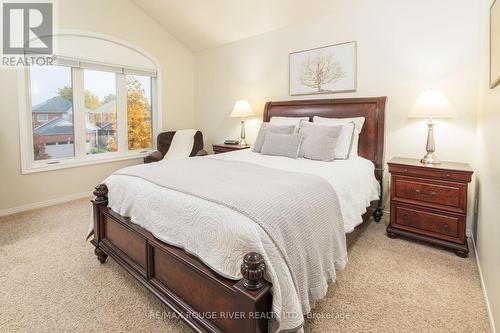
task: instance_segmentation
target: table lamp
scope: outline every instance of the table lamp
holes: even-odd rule
[[[424,117],[429,119],[428,126],[428,132],[426,149],[427,153],[421,160],[421,163],[434,165],[435,164],[440,164],[439,159],[434,154],[435,150],[434,131],[434,127],[433,118],[454,117],[456,116],[455,110],[452,107],[443,92],[439,90],[427,90],[420,93],[420,94],[414,103],[409,115],[409,117]]]
[[[241,122],[240,145],[247,145],[245,138],[246,134],[245,133],[245,122],[244,118],[249,117],[254,115],[253,111],[250,105],[247,101],[243,100],[240,100],[235,103],[231,114],[230,117],[237,118],[241,118]]]

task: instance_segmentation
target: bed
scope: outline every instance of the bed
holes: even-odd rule
[[[280,275],[279,262],[269,259],[275,257],[269,247],[260,247],[261,251],[251,251],[237,254],[238,258],[232,258],[231,265],[209,260],[197,246],[197,242],[177,242],[179,232],[184,232],[197,239],[196,229],[185,231],[177,231],[174,224],[165,230],[155,228],[155,224],[144,222],[157,220],[177,210],[182,211],[171,222],[176,223],[188,214],[179,207],[166,205],[157,209],[147,207],[153,202],[179,202],[178,206],[192,204],[186,194],[166,189],[155,188],[156,184],[145,183],[126,175],[116,175],[106,182],[110,187],[103,184],[98,185],[94,192],[94,238],[95,252],[100,262],[104,263],[109,255],[128,271],[165,304],[184,319],[195,332],[265,332],[275,324],[276,304],[280,304],[286,310],[294,309],[292,304],[287,309],[286,293],[275,291],[291,289]],[[274,116],[297,117],[310,117],[317,116],[334,118],[365,117],[365,124],[360,135],[358,150],[359,157],[346,161],[335,161],[330,165],[336,168],[335,174],[348,174],[349,170],[358,169],[374,173],[377,180],[382,186],[385,97],[371,98],[269,102],[265,106],[264,121],[268,121]],[[308,163],[298,160],[283,162],[283,158],[264,157],[248,150],[204,158],[244,162],[292,171],[305,171],[323,177],[341,192],[345,198],[339,198],[339,202],[355,200],[356,188],[347,193],[349,183],[340,181],[345,177],[330,180],[324,169],[325,162]],[[342,209],[347,241],[350,245],[368,224],[371,216],[378,222],[382,215],[382,200],[371,193],[360,201],[357,210]],[[220,217],[228,216],[227,220],[220,218],[221,231],[231,227],[230,223],[245,225],[226,206],[225,211],[205,203],[204,209]],[[265,237],[256,233],[247,233],[246,238],[238,234],[237,240],[243,245]],[[369,178],[359,180],[359,186],[369,183]],[[156,197],[141,195],[146,192],[155,193]],[[127,204],[125,193],[134,200]],[[294,328],[293,318],[287,324]],[[298,323],[303,318],[294,318]],[[368,199],[374,199],[369,206]],[[273,286],[268,280],[275,281]],[[279,323],[284,324],[281,317]]]

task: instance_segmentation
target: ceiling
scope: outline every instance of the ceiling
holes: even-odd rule
[[[322,16],[332,10],[333,4],[339,0],[131,0],[141,9],[165,28],[169,32],[193,51],[198,51],[243,39]]]

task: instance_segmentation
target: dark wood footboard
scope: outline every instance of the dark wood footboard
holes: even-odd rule
[[[248,253],[243,259],[241,269],[243,280],[235,281],[220,276],[196,258],[191,256],[181,249],[164,243],[158,240],[149,232],[108,208],[107,187],[102,184],[97,186],[94,192],[95,197],[92,201],[94,209],[94,238],[91,242],[95,247],[95,253],[98,259],[103,264],[109,255],[131,274],[166,305],[176,313],[194,330],[198,332],[267,332],[267,325],[271,312],[271,284],[264,279],[265,265],[262,256],[257,253]]]

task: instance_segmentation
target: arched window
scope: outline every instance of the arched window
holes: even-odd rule
[[[22,172],[26,173],[139,157],[153,150],[154,138],[160,123],[158,84],[158,66],[156,61],[144,51],[125,42],[106,37],[79,33],[67,33],[54,36],[54,57],[51,65],[25,67],[22,71],[22,79],[26,94],[21,97],[25,106],[21,108],[21,127]]]

